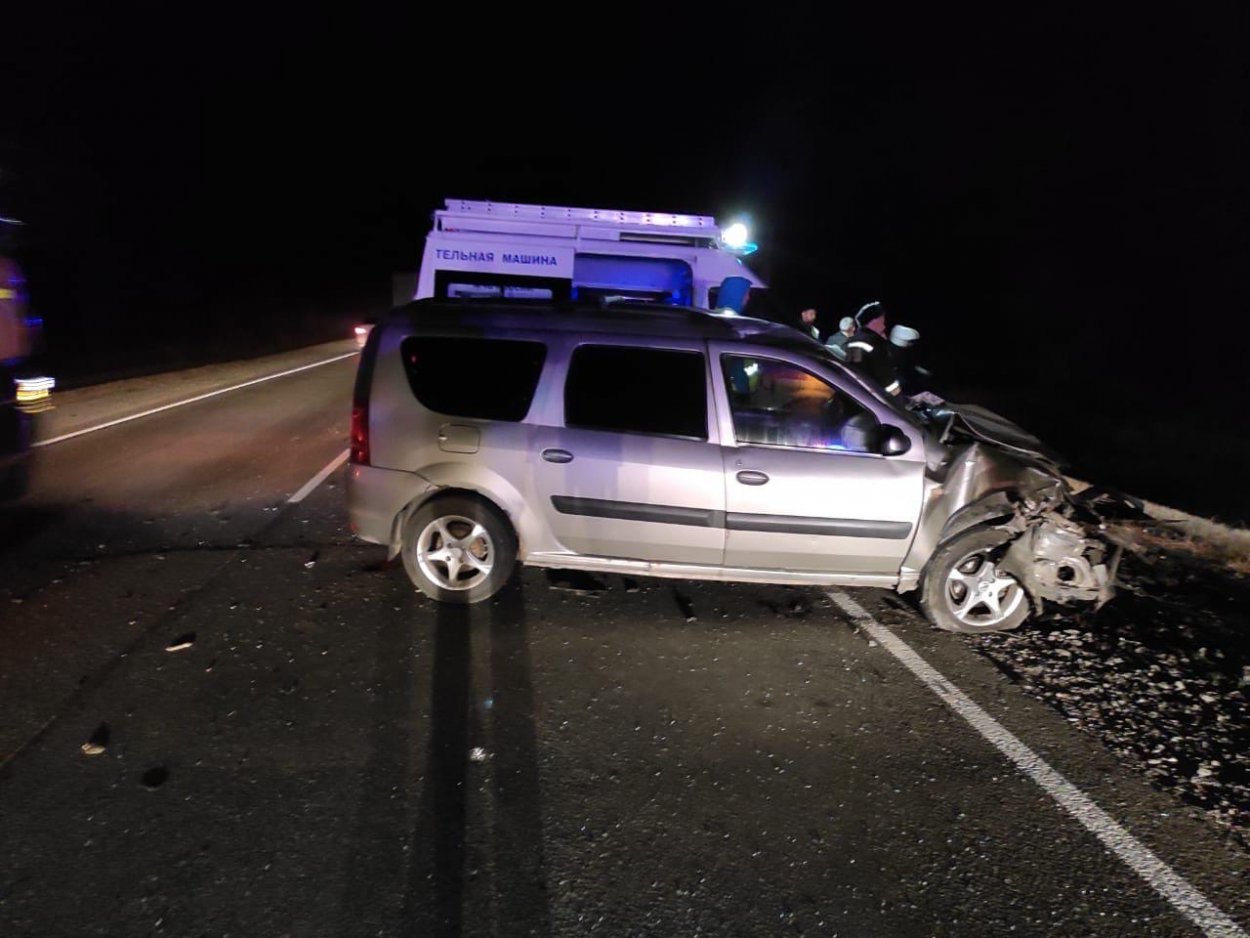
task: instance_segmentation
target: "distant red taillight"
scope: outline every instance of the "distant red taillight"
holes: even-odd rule
[[[370,465],[368,414],[368,408],[367,404],[352,406],[351,416],[350,439],[350,460],[351,464]]]

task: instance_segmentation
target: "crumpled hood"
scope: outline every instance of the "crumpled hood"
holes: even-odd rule
[[[1024,455],[1060,467],[1065,462],[1061,456],[1036,437],[1005,418],[978,405],[943,402],[942,406],[929,409],[927,413],[934,430],[940,433],[943,442],[949,442],[956,437],[981,441],[1014,453]]]

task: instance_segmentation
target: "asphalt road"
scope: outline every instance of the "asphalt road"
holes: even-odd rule
[[[0,583],[0,935],[553,935],[1237,935],[1250,925],[1250,860],[1170,796],[1154,790],[961,642],[930,630],[905,601],[886,593],[583,578],[527,570],[497,600],[466,610],[437,606],[415,592],[381,548],[353,543],[346,527],[341,467],[297,504],[288,500],[345,449],[351,357],[43,446],[31,495],[3,512]],[[1130,858],[1150,850],[1183,887],[1168,900],[949,705],[957,690],[1124,828]],[[84,393],[61,406],[62,433],[351,350],[337,346],[222,373]],[[942,675],[936,693],[888,650],[884,635],[904,642]]]

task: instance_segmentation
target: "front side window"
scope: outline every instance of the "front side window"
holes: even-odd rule
[[[707,439],[706,365],[704,355],[694,352],[615,346],[582,345],[576,349],[571,360],[565,391],[565,424],[571,427]]]
[[[875,452],[878,424],[874,415],[845,393],[802,368],[780,361],[753,357],[726,355],[721,358],[734,423],[735,437],[739,443],[857,452]]]
[[[424,406],[439,413],[453,416],[517,422],[524,418],[530,407],[546,355],[546,346],[541,342],[468,337],[409,337],[402,342],[401,351],[406,374],[413,393]]]

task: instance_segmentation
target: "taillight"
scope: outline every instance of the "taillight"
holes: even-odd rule
[[[369,417],[369,402],[375,363],[378,351],[378,344],[381,330],[376,328],[370,330],[358,367],[353,393],[350,430],[350,463],[360,465],[370,466]]]
[[[368,415],[368,408],[367,404],[353,406],[351,413],[350,442],[350,460],[351,464],[370,465]]]

